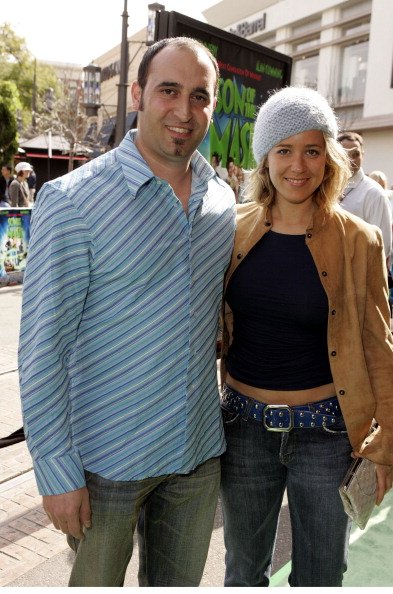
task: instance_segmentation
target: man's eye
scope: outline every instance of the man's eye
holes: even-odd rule
[[[193,95],[192,98],[193,99],[198,102],[206,102],[208,101],[208,97],[206,95],[198,94],[197,95]]]

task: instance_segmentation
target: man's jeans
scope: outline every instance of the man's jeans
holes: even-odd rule
[[[131,558],[133,549],[133,535],[140,511],[144,512],[144,549],[141,563],[143,586],[198,586],[203,573],[212,532],[220,481],[220,462],[217,457],[202,464],[188,475],[171,475],[137,481],[123,482],[107,480],[95,474],[86,473],[92,511],[92,527],[85,531],[85,539],[81,541],[69,537],[68,541],[77,552],[70,579],[69,586],[122,586],[128,564]]]
[[[333,431],[327,428],[294,429],[286,433],[267,431],[260,422],[242,419],[241,415],[223,411],[227,444],[227,451],[222,457],[222,497],[226,554],[226,586],[268,586],[271,563],[280,509],[284,492],[286,487],[292,527],[292,570],[289,580],[290,586],[340,586],[346,566],[350,527],[350,521],[345,513],[337,490],[351,462],[351,449],[343,421],[340,417]]]

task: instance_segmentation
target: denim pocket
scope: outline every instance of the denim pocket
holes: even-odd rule
[[[227,410],[228,409],[221,408],[223,421],[224,425],[230,425],[235,424],[235,423],[240,417],[239,413]]]
[[[340,435],[347,434],[347,431],[345,423],[343,416],[339,417],[338,417],[335,424],[328,427],[322,427],[322,428],[325,432],[333,435],[335,434]]]

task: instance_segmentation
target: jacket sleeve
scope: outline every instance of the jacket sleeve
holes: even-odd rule
[[[365,323],[363,331],[364,351],[371,384],[375,399],[375,419],[379,425],[378,430],[364,441],[360,451],[363,455],[383,464],[393,464],[393,341],[390,329],[390,313],[388,301],[388,293],[386,267],[384,260],[381,232],[376,230],[378,241],[370,245],[368,252],[368,261],[366,307]]]
[[[13,183],[12,181],[9,187],[9,195],[10,203],[12,207],[18,207],[19,199],[19,192],[20,190],[18,182],[14,181]]]
[[[41,191],[33,211],[27,264],[24,280],[21,326],[19,349],[19,369],[22,410],[27,442],[33,461],[39,492],[43,495],[56,494],[75,490],[85,485],[84,473],[79,453],[73,446],[70,424],[70,409],[69,390],[70,384],[69,361],[75,344],[89,283],[91,248],[91,239],[84,222],[68,197],[48,184]]]

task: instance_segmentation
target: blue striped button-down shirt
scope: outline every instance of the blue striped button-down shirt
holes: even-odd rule
[[[197,152],[192,159],[192,191],[187,215],[167,182],[154,176],[134,145],[133,133],[129,133],[119,147],[69,174],[46,184],[40,192],[33,212],[28,261],[24,282],[19,361],[21,396],[25,428],[40,494],[54,494],[74,490],[85,485],[84,468],[111,480],[134,480],[174,473],[187,473],[204,461],[222,453],[225,448],[217,387],[215,345],[224,272],[228,264],[233,243],[235,210],[233,193]]]

